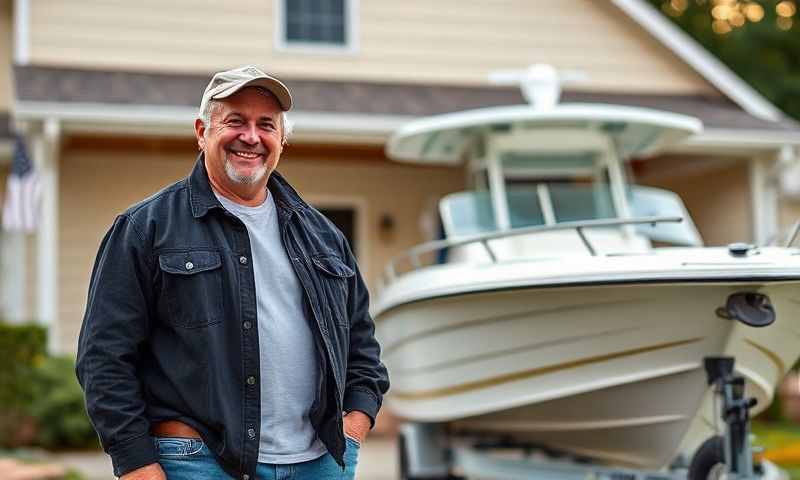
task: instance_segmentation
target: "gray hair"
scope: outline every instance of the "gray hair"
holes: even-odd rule
[[[211,117],[221,103],[217,100],[209,100],[201,109],[198,114],[198,117],[206,128],[207,130],[211,125]],[[294,124],[288,117],[287,112],[282,111],[280,116],[281,130],[281,143],[286,144],[290,135],[293,131]],[[254,87],[257,88],[264,93],[274,97],[271,92],[259,87]]]

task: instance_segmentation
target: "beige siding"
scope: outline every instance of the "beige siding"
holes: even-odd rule
[[[12,71],[13,32],[12,23],[11,0],[0,1],[0,111],[9,111],[12,104],[12,81],[11,83]]]
[[[244,0],[231,4],[207,1],[109,0],[53,0],[32,2],[31,56],[33,63],[89,67],[198,72],[207,72],[245,63],[256,63],[282,75],[337,79],[468,84],[485,84],[487,73],[495,69],[522,68],[533,63],[551,63],[558,67],[584,70],[590,80],[579,89],[673,93],[714,91],[706,82],[607,0],[442,0],[434,2],[423,0],[359,0],[357,46],[354,53],[321,54],[277,51],[273,43],[273,0]]]
[[[62,351],[75,351],[80,325],[84,311],[89,280],[96,253],[102,238],[118,214],[134,203],[184,175],[191,164],[191,152],[183,159],[170,157],[149,152],[145,155],[78,151],[67,151],[60,160],[59,192],[60,196],[59,257],[59,318]]]
[[[750,197],[747,162],[743,160],[736,160],[724,158],[689,158],[663,157],[647,160],[637,167],[637,183],[666,189],[675,192],[681,197],[706,244],[711,246],[752,240]]]
[[[65,351],[74,351],[85,305],[88,283],[95,255],[102,237],[118,214],[130,205],[187,174],[193,166],[194,152],[188,147],[184,152],[133,151],[108,153],[98,150],[73,149],[65,151],[60,164],[60,262],[59,266],[61,343]],[[282,161],[281,170],[304,195],[310,197],[357,199],[365,205],[366,257],[362,261],[370,267],[367,276],[368,283],[373,286],[386,259],[422,240],[419,225],[426,199],[439,197],[445,193],[463,188],[463,173],[456,169],[422,168],[372,160],[360,162],[334,161],[289,154]],[[392,232],[380,232],[378,226],[382,214],[390,214],[396,221]]]

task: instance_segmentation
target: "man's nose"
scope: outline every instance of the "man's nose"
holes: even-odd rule
[[[240,140],[251,145],[256,145],[259,141],[256,124],[247,124],[243,129],[243,130],[240,134]]]

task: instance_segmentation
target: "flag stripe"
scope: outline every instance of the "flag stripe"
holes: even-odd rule
[[[39,210],[41,194],[41,188],[39,178],[29,158],[23,140],[18,136],[10,173],[7,180],[7,188],[3,211],[2,226],[5,231],[33,233],[39,223]]]

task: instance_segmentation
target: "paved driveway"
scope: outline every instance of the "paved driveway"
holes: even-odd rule
[[[374,436],[367,439],[361,451],[356,478],[360,480],[395,480],[397,476],[397,458],[394,438]],[[88,480],[113,480],[111,462],[104,453],[76,453],[54,454],[46,459],[80,472]]]

